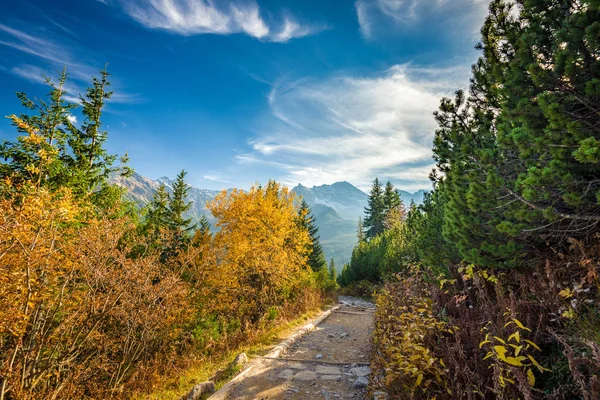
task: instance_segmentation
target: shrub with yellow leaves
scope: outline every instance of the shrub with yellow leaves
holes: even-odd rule
[[[67,188],[52,192],[45,189],[28,187],[24,189],[18,202],[6,200],[0,202],[0,399],[83,398],[105,398],[119,396],[125,384],[140,378],[143,367],[160,362],[162,356],[173,351],[173,344],[180,340],[181,331],[178,327],[185,323],[188,307],[185,301],[188,289],[176,275],[161,267],[157,253],[137,260],[129,257],[131,248],[121,242],[124,234],[133,228],[129,219],[89,218],[87,206],[76,201]]]
[[[433,302],[417,268],[411,266],[409,276],[400,273],[396,277],[396,282],[388,283],[376,297],[377,310],[374,337],[375,350],[372,365],[375,371],[375,385],[387,388],[395,398],[432,398],[447,391],[445,384],[445,363],[432,350],[439,336],[452,333],[453,329],[445,322],[440,320],[436,314]]]

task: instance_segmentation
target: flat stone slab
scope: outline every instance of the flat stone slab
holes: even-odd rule
[[[290,369],[283,369],[278,375],[279,378],[282,379],[290,379],[294,376],[295,372],[294,370]]]
[[[318,366],[315,368],[315,372],[319,374],[332,375],[340,375],[341,373],[340,369],[338,367],[332,366]]]
[[[316,380],[317,376],[316,372],[305,370],[300,372],[293,377],[294,380],[307,381],[312,380]]]
[[[290,363],[286,366],[289,368],[299,370],[303,370],[307,368],[307,366],[297,362],[292,362],[294,363]]]

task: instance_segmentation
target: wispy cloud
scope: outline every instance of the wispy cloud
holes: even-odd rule
[[[264,165],[279,171],[279,179],[290,186],[299,182],[309,185],[325,184],[343,180],[348,180],[366,189],[375,175],[398,182],[403,189],[430,188],[428,175],[433,165],[431,149],[433,134],[436,127],[432,114],[437,108],[441,97],[451,95],[458,87],[467,85],[469,69],[467,65],[449,68],[423,68],[405,64],[395,66],[373,77],[336,76],[321,81],[309,79],[293,81],[277,81],[269,95],[270,114],[261,128],[262,134],[249,141],[252,151],[237,157],[239,163]]]
[[[206,174],[201,177],[205,180],[216,182],[225,183],[231,183],[227,180],[225,180],[219,176],[214,174]]]
[[[371,39],[379,32],[386,31],[393,27],[402,28],[408,28],[416,26],[422,23],[431,23],[435,19],[437,24],[445,22],[453,25],[453,31],[461,30],[468,34],[477,34],[485,16],[490,0],[356,0],[355,7],[360,29],[363,36],[367,39]]]
[[[0,24],[0,46],[4,46],[25,54],[31,56],[33,64],[25,63],[16,63],[3,71],[33,82],[43,84],[45,83],[45,76],[55,78],[58,72],[66,67],[69,79],[65,87],[67,94],[66,98],[70,101],[79,102],[79,94],[83,94],[92,77],[98,75],[100,69],[105,65],[92,66],[93,62],[87,62],[79,61],[89,58],[89,50],[80,48],[72,41],[57,33],[50,35],[44,30],[36,30],[30,27],[25,31],[12,26]],[[141,100],[139,95],[125,92],[118,82],[113,82],[114,93],[110,101],[116,103],[135,103]],[[66,32],[66,28],[62,27],[60,31]]]
[[[160,29],[184,35],[211,34],[226,34],[243,33],[255,38],[266,41],[281,42],[314,34],[326,29],[325,25],[302,24],[289,15],[284,16],[283,22],[268,24],[261,15],[259,7],[255,2],[245,2],[202,0],[119,0],[125,12],[137,22],[150,29]]]

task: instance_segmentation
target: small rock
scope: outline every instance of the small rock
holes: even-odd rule
[[[320,354],[320,353],[316,355],[315,358],[316,359],[321,359],[323,358],[323,354]]]
[[[279,373],[278,377],[281,379],[290,379],[294,376],[295,372],[291,369],[285,369]]]
[[[293,387],[291,387],[287,390],[287,394],[292,394],[301,392],[299,391],[301,390],[297,387],[291,386]]]
[[[312,371],[305,370],[300,372],[293,377],[294,380],[307,381],[315,380],[317,378],[317,374],[316,373]]]
[[[215,392],[215,385],[213,381],[208,381],[195,385],[191,390],[184,399],[187,400],[199,400],[203,395],[207,394],[211,394]]]
[[[354,381],[352,385],[352,388],[358,389],[359,388],[363,388],[367,387],[369,382],[367,378],[363,376],[361,376]]]
[[[375,391],[372,396],[372,400],[387,400],[389,399],[389,395],[385,392],[381,391]]]
[[[351,368],[350,371],[351,373],[359,377],[363,377],[368,375],[372,372],[371,371],[370,367],[366,366],[361,366],[363,367],[359,367]]]
[[[231,365],[234,367],[240,366],[248,362],[249,360],[247,355],[245,354],[247,353],[240,353],[234,360]]]
[[[339,338],[343,339],[344,338],[348,337],[350,335],[347,333],[341,333],[339,336]]]

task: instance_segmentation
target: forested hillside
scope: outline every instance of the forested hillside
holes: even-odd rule
[[[65,99],[66,71],[55,81],[47,80],[51,90],[44,99],[32,99],[19,92],[24,111],[9,117],[19,134],[17,141],[4,141],[0,147],[0,399],[103,398],[128,398],[134,393],[149,393],[162,378],[181,372],[181,367],[203,362],[211,356],[248,342],[258,333],[320,305],[335,286],[318,242],[318,233],[308,205],[300,206],[295,195],[274,181],[246,190],[221,191],[208,206],[218,232],[212,233],[206,217],[194,222],[188,215],[193,205],[184,170],[172,181],[162,181],[155,189],[151,202],[143,209],[123,199],[123,189],[107,181],[117,173],[123,178],[132,174],[126,158],[107,153],[106,146],[109,136],[102,123],[103,110],[111,96],[108,72],[102,71],[80,99],[83,121],[75,125],[68,116],[77,105]]]
[[[426,195],[423,205],[389,207],[380,181],[375,180],[353,258],[340,277],[341,284],[364,288],[360,280],[383,286],[377,294],[373,389],[385,389],[393,398],[482,399],[600,399],[600,112],[600,2],[593,0],[570,1],[494,0],[481,31],[480,57],[473,67],[469,92],[457,91],[453,99],[443,98],[435,118],[438,124],[433,147],[437,167],[431,176],[436,190]]]

